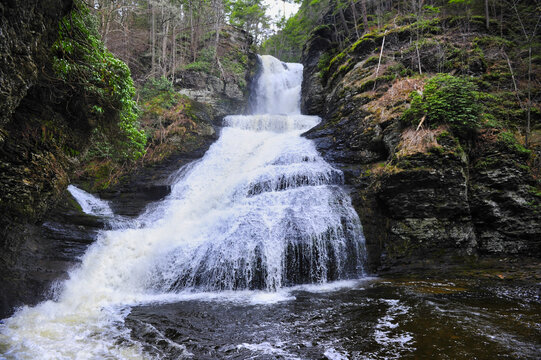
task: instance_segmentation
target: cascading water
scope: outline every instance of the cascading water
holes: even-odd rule
[[[71,272],[57,300],[45,302],[33,308],[24,307],[1,325],[0,350],[8,357],[33,359],[82,358],[145,358],[140,345],[130,340],[129,332],[121,325],[132,304],[175,299],[175,294],[230,290],[260,290],[271,291],[296,284],[313,283],[360,277],[363,273],[364,241],[359,220],[348,196],[340,186],[343,182],[343,174],[320,158],[312,142],[300,136],[302,132],[316,125],[320,118],[300,115],[299,101],[303,67],[299,64],[285,64],[270,56],[261,56],[262,72],[258,80],[254,115],[226,116],[220,137],[201,160],[187,167],[175,180],[170,196],[140,216],[137,228],[105,231],[83,257],[81,266]]]
[[[70,184],[67,189],[70,193],[76,200],[81,207],[81,208],[86,214],[98,216],[112,216],[113,213],[108,203]]]

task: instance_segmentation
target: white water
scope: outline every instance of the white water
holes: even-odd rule
[[[123,324],[130,305],[156,301],[175,301],[188,294],[213,297],[218,291],[226,295],[254,290],[255,298],[262,299],[287,286],[306,283],[324,284],[328,281],[361,277],[363,273],[364,241],[359,221],[348,196],[342,189],[343,174],[322,159],[311,142],[299,135],[319,122],[319,118],[300,115],[299,103],[302,66],[298,64],[284,64],[269,56],[262,56],[263,71],[258,81],[255,116],[227,116],[220,137],[201,160],[185,168],[175,178],[171,194],[161,203],[148,209],[137,221],[143,227],[107,231],[87,250],[80,267],[71,271],[57,301],[47,301],[35,307],[23,307],[0,327],[0,351],[8,358],[35,359],[132,359],[145,357],[138,343],[132,342]]]
[[[87,214],[98,216],[113,216],[113,213],[109,205],[106,201],[100,199],[91,194],[84,191],[78,188],[73,185],[69,185],[67,189],[79,204],[84,212]]]

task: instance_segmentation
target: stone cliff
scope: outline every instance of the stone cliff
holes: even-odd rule
[[[484,255],[495,257],[514,255],[538,258],[541,254],[541,200],[539,188],[539,167],[535,159],[539,157],[539,126],[533,126],[531,150],[525,150],[505,128],[510,126],[518,104],[514,103],[511,77],[505,70],[505,60],[497,51],[496,39],[486,33],[482,22],[472,20],[466,34],[455,18],[444,19],[436,18],[422,25],[423,41],[415,42],[418,24],[414,19],[406,19],[366,34],[347,47],[340,47],[337,38],[337,28],[329,12],[313,32],[303,51],[304,75],[302,103],[304,113],[318,115],[323,118],[322,123],[304,135],[314,140],[324,157],[345,170],[347,183],[353,187],[352,198],[363,224],[372,269],[424,268],[447,263],[464,263]],[[422,92],[426,80],[438,72],[469,75],[481,90],[480,100],[490,114],[472,136],[460,137],[446,125],[414,127],[404,122],[401,116],[409,106],[411,92]],[[539,114],[534,114],[534,123],[539,121]],[[424,76],[417,75],[421,66]]]

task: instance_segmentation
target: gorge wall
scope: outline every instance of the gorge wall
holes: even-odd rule
[[[471,20],[466,31],[458,17],[435,18],[422,25],[422,42],[414,41],[420,25],[413,19],[403,19],[367,33],[350,45],[341,47],[337,38],[341,27],[334,22],[332,9],[323,18],[303,50],[304,77],[302,103],[304,113],[321,115],[322,123],[304,135],[315,141],[323,156],[343,169],[352,188],[353,201],[362,221],[372,269],[427,268],[438,264],[474,261],[478,255],[536,257],[541,256],[541,216],[538,167],[534,159],[539,157],[541,129],[534,125],[531,138],[531,152],[524,149],[500,126],[484,122],[472,137],[461,139],[446,126],[412,127],[400,120],[409,105],[411,91],[422,91],[426,79],[438,72],[469,75],[483,93],[491,94],[489,105],[493,107],[498,121],[510,115],[497,106],[515,107],[510,74],[503,75],[506,63],[481,20]],[[534,114],[534,124],[539,121],[539,114]],[[424,76],[416,75],[420,65]],[[380,53],[384,37],[385,41],[380,63]],[[417,53],[415,44],[421,47]]]

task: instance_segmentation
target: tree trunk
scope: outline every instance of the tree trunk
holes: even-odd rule
[[[363,19],[363,24],[364,28],[363,31],[364,33],[368,32],[368,26],[367,13],[366,4],[366,0],[361,0],[361,8]]]
[[[194,27],[193,10],[193,4],[191,0],[189,3],[190,23],[190,45],[191,51],[192,61],[196,61],[197,54],[195,42],[195,31]]]
[[[349,38],[351,34],[346,21],[344,14],[342,9],[340,7],[339,12],[340,18],[343,25],[346,31],[348,38]]]
[[[357,39],[360,37],[358,29],[357,19],[356,12],[356,7],[354,1],[355,0],[351,0],[350,3],[352,13],[354,22],[354,26]]]
[[[164,23],[162,27],[163,31],[162,46],[162,57],[161,61],[162,65],[162,74],[164,77],[167,76],[168,69],[167,68],[167,44],[169,29],[169,21],[164,22]]]
[[[488,1],[490,0],[486,0],[484,1],[485,5],[485,12],[486,24],[486,28],[489,29],[489,5]]]
[[[529,144],[529,140],[531,128],[531,84],[532,62],[532,43],[531,40],[529,45],[528,68],[528,87],[527,92],[528,96],[527,113],[527,120],[525,140],[525,147],[528,148]]]
[[[152,3],[150,4],[151,8],[151,76],[154,76],[156,68],[156,53],[155,49],[156,41],[156,32],[155,21],[156,23],[155,14],[155,8],[153,4]]]
[[[171,44],[172,42],[171,51],[171,68],[172,80],[174,79],[174,75],[176,71],[176,24],[173,24],[172,31],[172,39]]]
[[[218,56],[218,52],[219,40],[221,28],[221,21],[222,11],[221,6],[222,2],[217,0],[214,0],[215,23],[215,55],[216,59]]]

